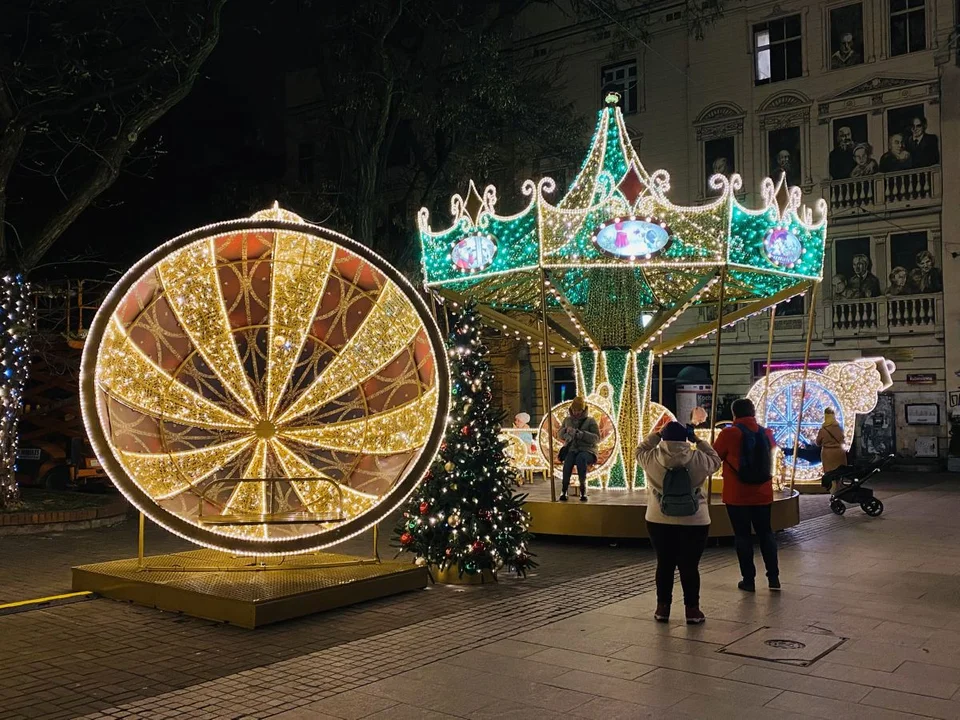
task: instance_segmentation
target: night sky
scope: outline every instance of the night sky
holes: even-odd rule
[[[225,5],[221,39],[189,96],[153,126],[146,135],[147,143],[162,137],[164,153],[146,175],[127,172],[58,240],[34,275],[35,280],[50,277],[114,277],[153,248],[172,237],[202,225],[248,213],[228,211],[238,203],[231,186],[264,186],[264,194],[281,181],[284,171],[284,74],[288,61],[284,53],[283,21],[274,2],[236,2]],[[63,260],[81,255],[95,258],[97,262],[63,264]],[[273,200],[264,196],[264,207]]]

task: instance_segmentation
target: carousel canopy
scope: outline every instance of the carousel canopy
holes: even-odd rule
[[[801,190],[767,178],[761,183],[762,208],[747,209],[736,198],[743,184],[740,175],[710,177],[715,199],[701,206],[678,206],[669,200],[670,175],[664,170],[647,173],[626,131],[615,93],[600,112],[591,147],[573,184],[556,204],[548,199],[557,189],[552,178],[524,182],[522,190],[531,200],[516,216],[496,214],[497,191],[490,185],[481,194],[471,182],[467,196],[454,195],[450,204],[454,222],[447,230],[433,231],[425,207],[418,216],[426,286],[447,296],[469,296],[499,315],[541,311],[541,288],[546,285],[547,314],[567,313],[584,344],[597,348],[673,349],[663,342],[663,331],[689,307],[719,302],[722,284],[724,304],[737,303],[742,307],[730,316],[731,322],[800,293],[821,278],[826,229],[826,205],[819,200],[816,214],[801,205]],[[717,328],[715,321],[685,334],[686,343]]]

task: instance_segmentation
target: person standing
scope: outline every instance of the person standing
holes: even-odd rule
[[[846,452],[844,448],[844,432],[836,418],[835,411],[831,408],[825,408],[824,413],[824,420],[814,443],[821,448],[821,461],[824,474],[847,464]],[[831,493],[836,493],[838,483],[834,480],[831,487]]]
[[[750,399],[742,398],[732,402],[733,424],[720,432],[713,446],[723,463],[723,487],[722,496],[733,530],[742,579],[737,585],[742,591],[755,592],[755,570],[752,530],[756,533],[766,571],[769,589],[780,591],[779,571],[776,539],[771,526],[771,515],[773,499],[772,476],[772,460],[775,441],[772,432],[757,423],[754,404]]]
[[[559,500],[566,503],[568,490],[574,466],[576,467],[579,480],[581,502],[587,502],[587,466],[596,462],[600,437],[598,422],[589,415],[586,403],[579,395],[571,403],[568,416],[564,420],[558,435],[564,443],[561,453],[563,453],[562,491]]]
[[[702,490],[703,486],[720,467],[722,461],[708,442],[697,438],[693,425],[684,426],[676,421],[668,423],[659,433],[653,433],[643,440],[637,448],[636,457],[644,472],[648,490],[654,496],[647,504],[645,517],[648,533],[657,555],[656,583],[657,591],[657,605],[654,618],[661,623],[669,620],[675,573],[679,570],[687,624],[700,624],[706,620],[699,606],[700,577],[698,567],[708,536],[710,521],[709,506]]]

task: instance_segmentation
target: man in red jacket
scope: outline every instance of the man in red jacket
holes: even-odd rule
[[[771,510],[773,501],[772,470],[769,479],[760,484],[748,484],[740,480],[741,456],[744,430],[756,433],[761,431],[755,417],[755,408],[752,401],[744,398],[732,403],[733,425],[721,431],[714,442],[714,448],[722,460],[723,488],[722,499],[726,506],[733,530],[742,579],[738,584],[739,589],[754,593],[756,571],[751,526],[756,533],[767,574],[769,589],[780,590],[779,572],[776,539],[771,526]],[[771,448],[768,457],[772,457],[775,441],[770,429],[763,429]]]

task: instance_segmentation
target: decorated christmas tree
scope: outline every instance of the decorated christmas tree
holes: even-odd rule
[[[421,484],[407,502],[394,538],[402,551],[411,552],[442,572],[456,568],[458,575],[473,575],[506,567],[522,575],[536,565],[529,551],[529,514],[522,508],[526,495],[515,494],[515,473],[504,454],[505,444],[499,437],[502,415],[493,405],[492,372],[487,358],[488,350],[481,342],[479,316],[471,303],[456,318],[448,342],[451,376],[451,407],[446,436],[439,453]]]

